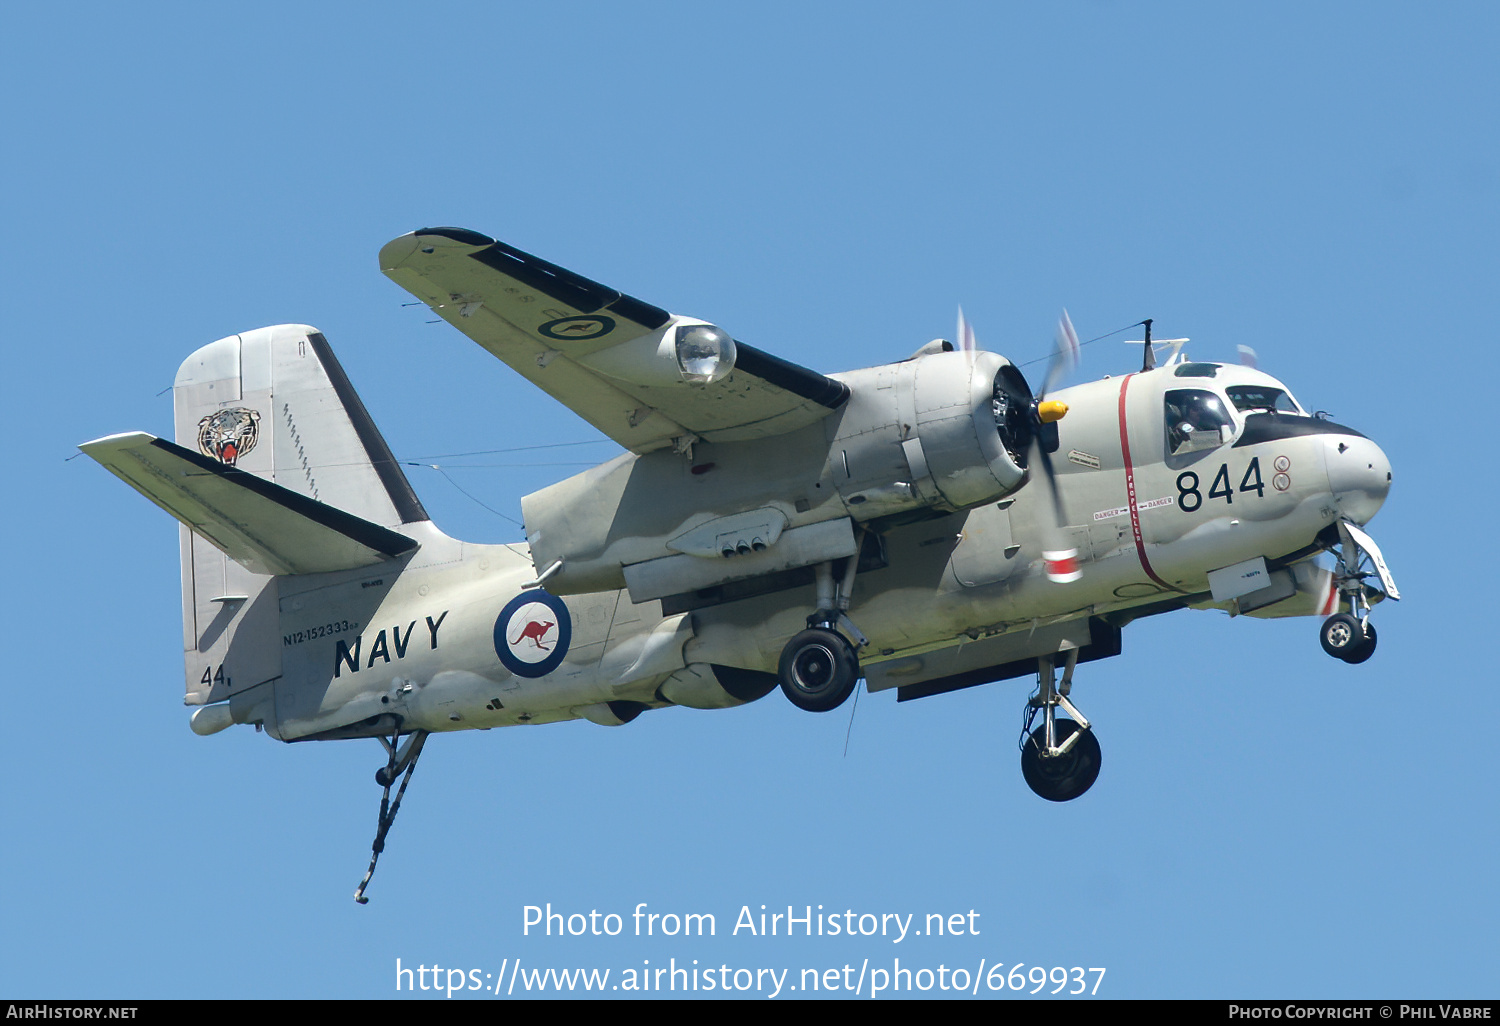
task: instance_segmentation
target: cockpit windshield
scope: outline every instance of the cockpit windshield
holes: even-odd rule
[[[1233,437],[1234,422],[1219,396],[1213,392],[1196,389],[1169,390],[1165,396],[1165,420],[1167,428],[1169,449],[1172,454],[1181,454],[1214,448]]]
[[[1294,401],[1286,391],[1274,387],[1251,385],[1236,385],[1227,387],[1226,392],[1230,400],[1239,411],[1247,413],[1270,412],[1297,414],[1301,412]]]

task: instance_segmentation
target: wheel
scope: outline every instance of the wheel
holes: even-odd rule
[[[1366,642],[1365,633],[1358,618],[1348,613],[1338,613],[1326,619],[1320,630],[1320,641],[1325,653],[1345,661],[1360,661],[1368,657],[1367,651],[1361,659],[1358,654]],[[1373,643],[1369,647],[1373,652]]]
[[[1370,658],[1376,648],[1377,636],[1373,621],[1364,623],[1364,638],[1339,657],[1348,664],[1359,664]]]
[[[825,712],[839,707],[852,693],[859,676],[858,658],[848,642],[839,634],[828,629],[813,628],[804,631],[793,637],[784,648],[779,665],[779,679],[782,690],[793,704],[806,711]]]
[[[1045,759],[1041,754],[1046,745],[1045,725],[1037,728],[1023,746],[1021,757],[1022,772],[1028,786],[1039,796],[1049,801],[1062,802],[1073,800],[1087,791],[1097,779],[1101,764],[1101,748],[1091,730],[1082,730],[1074,720],[1055,720],[1055,734],[1059,747],[1073,734],[1082,734],[1068,754]]]

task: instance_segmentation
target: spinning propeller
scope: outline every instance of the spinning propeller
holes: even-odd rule
[[[1080,579],[1076,548],[1068,544],[1063,529],[1067,522],[1050,453],[1057,448],[1057,423],[1068,411],[1067,404],[1045,398],[1078,361],[1080,343],[1065,309],[1059,321],[1055,346],[1041,392],[1034,396],[1021,373],[1008,364],[996,379],[995,412],[997,426],[1008,445],[1014,441],[1016,452],[1034,450],[1035,456],[1028,456],[1027,465],[1040,465],[1051,500],[1052,521],[1043,553],[1048,579],[1059,584]],[[978,348],[974,333],[960,306],[958,314],[958,349],[971,353]]]
[[[1050,454],[1057,446],[1056,423],[1069,411],[1065,403],[1044,398],[1054,390],[1066,372],[1077,364],[1079,355],[1079,341],[1065,309],[1059,320],[1055,346],[1042,391],[1030,408],[1033,424],[1032,440],[1043,470],[1052,502],[1053,523],[1043,555],[1048,579],[1056,583],[1068,583],[1081,579],[1077,549],[1068,543],[1063,530],[1067,520]]]

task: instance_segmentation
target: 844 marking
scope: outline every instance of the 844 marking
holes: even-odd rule
[[[1189,513],[1196,512],[1203,504],[1204,497],[1200,489],[1200,476],[1194,471],[1188,470],[1178,475],[1176,483],[1178,491],[1176,502],[1179,509]],[[1208,498],[1222,498],[1226,504],[1232,504],[1236,490],[1231,488],[1229,471],[1226,463],[1221,465],[1209,484]],[[1253,457],[1239,483],[1238,493],[1254,492],[1258,498],[1264,498],[1265,486],[1263,481],[1258,457]]]

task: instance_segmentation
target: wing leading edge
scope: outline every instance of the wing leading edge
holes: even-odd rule
[[[737,342],[733,371],[703,386],[681,379],[671,361],[678,327],[706,323],[666,311],[478,233],[458,228],[427,228],[394,240],[380,251],[381,270],[476,342],[627,449],[641,453],[690,440],[737,441],[778,435],[815,422],[843,404],[849,393],[845,384]]]

